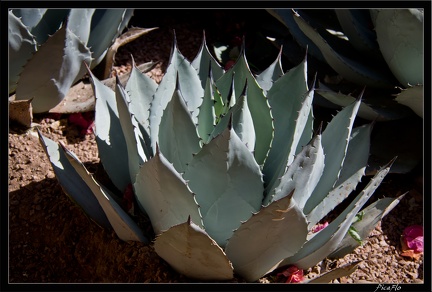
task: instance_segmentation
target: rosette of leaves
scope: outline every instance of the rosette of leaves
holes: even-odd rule
[[[234,66],[225,72],[210,54],[205,39],[196,57],[191,62],[184,58],[174,42],[168,67],[161,83],[157,84],[134,66],[125,88],[118,82],[114,91],[104,85],[90,72],[96,98],[95,135],[102,165],[118,191],[133,190],[138,210],[150,219],[155,235],[154,239],[140,229],[128,210],[121,207],[121,197],[96,180],[73,153],[64,146],[39,134],[41,143],[46,151],[59,181],[66,193],[83,208],[87,215],[101,226],[114,229],[122,241],[137,240],[154,244],[155,251],[178,272],[195,279],[219,281],[231,279],[236,273],[248,281],[255,281],[278,267],[291,264],[303,269],[311,267],[337,250],[354,248],[359,243],[348,241],[351,236],[348,232],[358,213],[388,172],[392,162],[383,167],[327,227],[316,233],[310,232],[315,225],[345,199],[356,187],[364,173],[368,158],[371,124],[353,127],[360,103],[360,98],[340,111],[325,128],[314,133],[312,106],[314,88],[307,85],[307,59],[285,73],[281,67],[281,53],[272,64],[258,76],[251,73],[243,49]],[[365,209],[361,226],[356,226],[359,235],[364,239],[379,220],[397,204],[401,197],[381,200]]]
[[[9,94],[15,93],[15,100],[32,100],[33,113],[47,112],[61,102],[69,90],[71,86],[84,76],[86,72],[85,62],[91,69],[101,63],[110,47],[125,28],[133,14],[133,9],[52,9],[24,8],[10,10],[8,16],[9,64]]]
[[[424,13],[423,9],[403,9],[300,9],[296,10],[286,9],[269,9],[268,12],[282,22],[296,42],[304,49],[308,48],[308,52],[313,58],[329,65],[344,82],[328,80],[320,80],[323,85],[315,91],[335,105],[344,106],[352,102],[355,98],[350,95],[352,87],[347,87],[347,82],[370,88],[372,92],[369,97],[362,105],[359,115],[365,119],[383,121],[405,118],[409,112],[397,106],[397,102],[412,109],[418,116],[423,117],[423,84],[424,50],[423,23]]]

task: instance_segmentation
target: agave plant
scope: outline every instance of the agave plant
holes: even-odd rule
[[[358,213],[389,171],[392,162],[384,166],[327,227],[316,233],[312,229],[354,190],[364,173],[368,158],[371,124],[353,127],[362,96],[336,114],[330,123],[314,132],[312,107],[314,84],[309,88],[307,77],[307,60],[286,72],[281,68],[281,53],[265,71],[257,75],[251,73],[243,49],[234,66],[225,72],[209,52],[205,39],[194,61],[186,60],[174,42],[168,67],[161,83],[157,84],[134,66],[125,88],[117,81],[115,92],[101,83],[89,70],[96,98],[95,135],[102,165],[115,186],[121,191],[133,192],[139,211],[150,219],[155,235],[153,243],[156,252],[177,271],[191,278],[219,281],[230,279],[236,274],[249,281],[255,281],[278,267],[292,264],[306,270],[331,254],[349,252],[359,244],[348,232]],[[57,177],[65,192],[82,207],[88,216],[101,226],[114,229],[121,240],[149,242],[153,240],[139,228],[128,208],[121,208],[121,197],[96,180],[71,150],[38,133]],[[364,209],[363,220],[355,223],[360,237],[364,240],[380,219],[394,207],[402,197],[382,199]]]
[[[133,9],[38,9],[37,8],[10,9],[8,17],[9,61],[9,94],[15,93],[15,100],[32,100],[33,113],[45,112],[56,106],[65,96],[73,84],[84,76],[86,72],[85,63],[92,68],[101,63],[107,53],[108,49],[125,28],[133,14]]]
[[[390,89],[397,87],[400,89],[395,100],[399,103],[408,106],[418,115],[423,117],[423,23],[424,13],[422,9],[335,9],[319,10],[319,15],[313,10],[305,10],[275,9],[267,11],[285,25],[298,44],[304,48],[308,47],[308,51],[313,57],[326,63],[338,74],[344,79],[358,85],[365,85],[371,88]],[[404,117],[405,112],[397,107],[391,112],[388,108],[389,104],[382,104],[382,91],[375,98],[371,98],[361,111],[361,115],[367,119],[386,120]],[[316,92],[332,102],[344,107],[355,99],[351,96],[333,91],[326,86]]]

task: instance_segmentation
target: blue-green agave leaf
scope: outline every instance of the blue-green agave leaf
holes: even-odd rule
[[[317,233],[293,256],[284,260],[280,265],[281,266],[292,264],[301,269],[306,269],[313,266],[336,250],[342,240],[348,231],[356,215],[373,193],[387,174],[394,160],[379,171],[376,174],[362,191],[339,216],[326,227]]]
[[[312,227],[322,219],[326,215],[344,200],[356,187],[365,173],[365,171],[369,157],[370,136],[372,129],[372,124],[367,124],[353,129],[349,142],[347,152],[339,178],[333,190],[331,190],[325,198],[307,215],[310,227]]]
[[[91,190],[105,213],[111,225],[121,240],[126,241],[137,241],[149,243],[148,239],[143,234],[140,228],[130,216],[121,207],[115,200],[113,196],[107,188],[99,184],[78,159],[75,154],[63,147],[67,158],[72,166]]]
[[[234,267],[234,271],[250,282],[255,281],[266,274],[274,270],[282,260],[293,255],[299,250],[306,240],[307,232],[307,223],[303,213],[297,205],[291,194],[262,208],[259,212],[255,214],[238,228],[228,242],[225,250]]]
[[[133,14],[133,9],[96,9],[92,17],[91,32],[87,44],[91,49],[93,60],[90,67],[92,69],[101,62],[107,52],[108,49],[125,28]]]
[[[234,66],[229,69],[220,79],[216,81],[216,85],[220,92],[223,98],[223,103],[227,104],[229,94],[233,92],[231,86],[234,81],[234,85],[235,101],[239,98],[242,93],[247,79],[247,93],[246,91],[248,105],[254,124],[256,139],[254,156],[259,165],[263,165],[268,154],[273,137],[273,126],[272,115],[268,101],[262,89],[258,84],[255,78],[249,68],[246,58],[244,48]]]
[[[352,103],[356,100],[353,96],[340,93],[341,92],[335,92],[330,89],[322,84],[316,89],[316,93],[322,96],[331,102],[340,106],[343,107],[347,106]],[[383,121],[388,120],[388,117],[382,114],[362,101],[358,112],[358,116],[364,119],[371,120],[379,121]]]
[[[223,248],[234,231],[240,226],[241,222],[250,218],[253,212],[260,210],[263,196],[263,184],[261,171],[251,152],[240,139],[230,124],[223,132],[203,147],[199,153],[194,156],[184,174],[184,178],[189,181],[188,185],[196,195],[196,199],[199,204],[205,228],[208,234]]]
[[[294,191],[293,197],[300,209],[302,209],[310,196],[321,177],[324,167],[324,154],[321,142],[321,135],[316,135],[302,150],[294,159],[294,161],[289,165],[285,174],[279,179],[277,187],[271,193],[267,194],[264,203],[265,207],[269,203],[281,199]]]
[[[224,132],[227,127],[231,123],[234,130],[240,139],[251,152],[253,152],[256,139],[256,136],[252,117],[248,105],[246,91],[247,93],[247,86],[246,84],[242,94],[239,98],[236,103],[220,121],[216,126],[211,134],[211,138],[213,138]]]
[[[360,236],[361,240],[365,240],[376,226],[382,219],[385,216],[402,200],[405,194],[395,198],[386,198],[380,199],[363,209],[364,214],[362,220],[352,224],[352,225],[358,232]],[[343,258],[346,254],[351,253],[354,249],[360,245],[351,235],[347,233],[335,251],[329,255],[329,258]]]
[[[216,118],[216,124],[217,124],[219,117],[224,116],[222,115],[226,113],[224,110],[225,110],[225,106],[223,100],[223,98],[217,87],[215,83],[212,83],[213,95],[214,103],[214,107]]]
[[[34,35],[38,45],[45,43],[49,37],[55,33],[62,25],[62,24],[66,19],[71,9],[51,9],[29,8],[23,8],[21,9],[13,9],[12,11],[17,17],[21,17],[22,22],[27,26],[30,32]]]
[[[266,9],[270,14],[282,23],[288,28],[290,34],[301,47],[306,48],[309,54],[321,61],[325,62],[323,55],[320,50],[315,44],[315,43],[311,41],[299,27],[299,26],[294,19],[293,13],[291,9]]]
[[[138,136],[140,133],[137,127],[136,120],[131,114],[128,109],[128,105],[130,105],[130,98],[121,84],[117,76],[116,84],[115,93],[117,109],[122,132],[118,134],[123,134],[126,142],[128,163],[129,167],[130,181],[133,183],[141,165],[147,160],[141,141]]]
[[[235,107],[233,107],[233,112],[232,119],[233,127],[236,133],[240,139],[251,152],[253,152],[256,140],[256,134],[254,128],[253,120],[248,106],[248,102],[246,93],[247,85],[245,87],[244,94],[241,95],[237,102]]]
[[[370,15],[369,10],[365,9],[334,9],[335,13],[341,26],[344,33],[348,38],[351,45],[359,52],[365,56],[369,58],[376,58],[381,55],[378,44],[376,38],[376,34],[371,25],[370,27]]]
[[[14,15],[11,10],[9,11],[8,18],[8,32],[9,54],[8,56],[9,60],[9,95],[15,91],[19,77],[22,71],[24,66],[37,50],[37,45],[34,37],[29,31],[19,18]]]
[[[96,100],[95,107],[95,135],[101,162],[105,170],[113,183],[120,191],[124,191],[131,182],[131,177],[129,171],[129,157],[124,153],[128,153],[126,141],[120,121],[115,92],[98,80],[89,69],[89,72]]]
[[[307,81],[306,60],[299,65],[289,71],[278,80],[269,91],[267,96],[272,110],[272,114],[274,118],[274,138],[265,164],[263,170],[266,187],[266,193],[269,194],[275,188],[279,178],[285,173],[286,168],[293,160],[295,154],[305,145],[310,141],[312,133],[312,105],[314,89],[308,90]],[[302,145],[298,144],[305,143]]]
[[[228,280],[233,278],[233,267],[220,246],[201,228],[190,220],[174,226],[157,236],[154,243],[154,247],[157,254],[172,266],[178,272],[188,277],[201,280],[206,280],[221,281]]]
[[[346,155],[353,125],[358,109],[360,105],[361,99],[360,99],[341,110],[326,127],[322,135],[322,144],[324,149],[325,159],[325,166],[322,177],[306,204],[304,210],[305,214],[307,214],[322,201],[325,196],[334,188],[340,174]]]
[[[263,90],[265,94],[266,95],[276,81],[277,80],[284,74],[282,67],[281,57],[282,55],[282,47],[281,45],[279,53],[275,61],[267,68],[255,77],[258,84]]]
[[[367,124],[354,128],[351,133],[348,144],[348,148],[346,154],[340,174],[338,180],[335,185],[336,186],[343,182],[350,177],[360,169],[367,166],[368,161],[369,157],[370,143],[370,138],[373,127],[373,123]]]
[[[140,205],[144,208],[150,219],[155,233],[157,235],[173,226],[183,223],[190,217],[199,227],[203,228],[201,217],[198,205],[193,194],[189,188],[186,182],[173,166],[163,155],[157,147],[153,158],[146,162],[141,166],[134,185],[135,192]]]
[[[415,86],[410,86],[407,88],[402,90],[402,92],[397,96],[395,100],[399,103],[409,107],[410,108],[419,116],[423,119],[424,105],[424,96],[423,85],[417,85]]]
[[[9,13],[13,13],[18,18],[20,18],[21,22],[27,27],[29,31],[31,31],[33,27],[34,27],[40,22],[47,11],[49,9],[39,8],[27,8],[25,9],[14,9],[9,11]],[[58,28],[57,26],[56,31]]]
[[[128,80],[125,88],[129,95],[131,100],[130,105],[130,111],[147,132],[150,133],[149,118],[150,113],[150,109],[152,98],[157,89],[157,83],[152,79],[138,69],[132,56],[132,68],[130,76]]]
[[[210,69],[207,75],[209,75],[206,81],[204,94],[203,101],[199,109],[198,122],[197,128],[200,138],[206,143],[209,141],[211,133],[212,133],[216,124],[216,119],[215,104],[216,102],[214,98],[215,96],[214,90],[215,90],[212,71]]]
[[[394,82],[393,77],[390,72],[387,72],[387,68],[377,67],[371,67],[360,60],[354,59],[345,55],[341,51],[336,52],[329,44],[327,40],[314,29],[298,14],[294,12],[294,17],[295,21],[303,32],[319,47],[326,61],[335,71],[346,79],[357,84],[381,88],[390,88],[394,87]]]
[[[203,32],[203,40],[199,51],[196,56],[192,61],[191,64],[197,71],[202,84],[202,87],[205,88],[208,75],[208,73],[211,69],[212,75],[214,80],[218,80],[223,74],[224,70],[210,52],[206,43],[205,34]]]
[[[96,9],[81,9],[75,8],[70,10],[68,17],[67,24],[67,28],[73,32],[82,42],[86,44],[88,42],[91,31],[91,21],[94,13]]]
[[[180,90],[176,90],[173,95],[171,100],[164,111],[161,121],[159,131],[159,140],[160,150],[164,155],[174,166],[179,173],[183,173],[188,164],[192,159],[193,155],[201,150],[200,143],[200,139],[197,132],[197,129],[192,120],[192,116],[188,110]]]
[[[394,75],[404,87],[423,84],[423,66],[424,62],[423,43],[423,24],[424,12],[420,9],[383,9],[378,12],[375,27],[378,43],[383,56]]]
[[[41,132],[38,130],[39,139],[43,148],[47,155],[53,168],[55,174],[62,188],[68,197],[78,205],[84,211],[86,215],[100,226],[109,229],[111,225],[102,208],[92,191],[80,175],[71,164],[67,157],[64,149],[59,144],[48,138],[43,136]]]
[[[343,201],[347,198],[356,187],[359,182],[363,176],[365,171],[365,167],[360,169],[350,177],[345,180],[327,194],[327,196],[311,211],[307,214],[307,218],[309,223],[309,230],[313,227],[325,216]],[[310,235],[314,236],[315,234]]]
[[[173,94],[177,87],[180,87],[182,95],[189,112],[192,113],[192,120],[194,124],[198,124],[198,113],[204,94],[204,90],[201,85],[201,82],[196,71],[189,62],[180,52],[177,47],[175,38],[172,50],[169,63],[165,73],[154,95],[151,106],[150,115],[150,133],[153,151],[154,151],[159,137],[159,127],[163,113],[169,102],[173,96]]]
[[[27,100],[33,98],[32,102],[33,112],[38,113],[45,112],[56,106],[62,100],[69,90],[72,84],[85,74],[85,67],[83,63],[91,63],[91,54],[88,48],[79,39],[76,35],[64,26],[45,42],[29,61],[20,76],[16,90],[16,100]]]

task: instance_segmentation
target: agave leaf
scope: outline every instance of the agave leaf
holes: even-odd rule
[[[138,69],[132,56],[132,68],[130,76],[128,80],[125,88],[130,96],[131,101],[130,106],[130,110],[137,120],[144,128],[148,133],[150,132],[149,117],[150,113],[150,109],[152,98],[157,89],[157,83],[152,79]]]
[[[126,155],[117,155],[120,153],[124,154],[127,153],[127,146],[125,137],[121,126],[115,92],[98,80],[89,69],[89,72],[96,100],[95,107],[95,134],[100,158],[105,170],[113,183],[120,191],[126,190],[127,185],[131,183],[131,177],[129,171],[129,157]]]
[[[163,78],[160,83],[153,97],[150,113],[150,132],[152,144],[152,148],[154,151],[159,137],[159,128],[163,112],[171,99],[176,88],[179,87],[189,112],[192,112],[192,119],[194,124],[197,124],[198,109],[202,102],[202,99],[204,95],[204,90],[201,85],[201,82],[196,71],[180,52],[177,47],[175,38],[174,41],[169,63]]]
[[[248,106],[246,91],[247,93],[247,86],[246,84],[242,94],[239,98],[236,103],[220,121],[216,126],[210,136],[212,139],[217,136],[221,134],[228,126],[231,123],[236,133],[240,139],[251,152],[253,152],[256,139],[256,136],[253,124],[253,120]]]
[[[270,107],[267,99],[263,91],[259,86],[255,78],[250,71],[246,58],[244,48],[234,66],[229,69],[220,79],[216,81],[216,85],[222,96],[224,104],[227,104],[229,94],[233,92],[231,86],[234,81],[234,85],[235,101],[239,98],[243,91],[247,79],[247,96],[248,106],[253,120],[256,137],[255,149],[254,156],[259,165],[262,165],[266,159],[273,137],[273,122]]]
[[[287,165],[291,164],[294,156],[297,152],[299,143],[303,135],[308,135],[308,139],[306,143],[310,141],[312,129],[305,129],[309,119],[312,120],[312,111],[313,89],[308,92],[306,66],[306,59],[302,63],[290,70],[277,81],[269,91],[267,95],[271,107],[274,120],[274,138],[263,171],[266,185],[267,193],[271,193],[277,183],[277,181],[285,172]]]
[[[295,264],[298,268],[303,269],[313,266],[320,261],[336,250],[342,240],[350,227],[356,215],[373,193],[387,174],[394,160],[393,160],[381,169],[370,181],[367,185],[360,193],[340,215],[325,228],[318,233],[305,243],[305,245],[293,256],[284,260],[280,266],[291,264]]]
[[[340,175],[340,172],[346,156],[349,140],[351,133],[354,120],[360,105],[360,97],[357,101],[346,107],[338,113],[326,127],[322,135],[322,144],[324,149],[325,159],[324,163],[325,167],[321,178],[305,206],[304,209],[305,214],[307,214],[322,201],[325,196],[333,189]],[[339,141],[336,144],[335,141]]]
[[[198,123],[197,128],[200,137],[206,144],[209,140],[212,132],[216,124],[215,100],[214,97],[215,95],[214,90],[215,90],[212,71],[210,69],[207,75],[209,75],[205,83],[205,89],[204,94],[203,101],[199,109]]]
[[[128,109],[128,105],[130,104],[130,99],[128,95],[123,87],[120,83],[119,79],[117,77],[117,83],[115,93],[117,109],[122,132],[118,134],[123,134],[126,142],[128,163],[129,167],[130,181],[133,183],[141,165],[147,160],[141,141],[137,135],[140,134],[139,129],[137,129],[136,119],[132,116]]]
[[[365,173],[365,171],[369,157],[370,136],[372,129],[372,124],[368,124],[353,129],[349,142],[347,152],[339,178],[333,190],[331,190],[328,194],[307,216],[309,223],[309,227],[313,226],[321,220],[326,215],[344,200],[356,187]]]
[[[325,62],[323,55],[320,50],[315,44],[315,43],[311,41],[299,27],[294,18],[293,12],[289,9],[266,9],[270,14],[282,23],[288,28],[290,35],[292,35],[295,40],[301,47],[306,48],[309,54],[321,61]]]
[[[332,280],[351,275],[352,273],[356,271],[359,265],[362,261],[357,261],[352,263],[346,264],[342,266],[327,272],[323,273],[316,277],[302,282],[302,284],[326,284],[331,282]]]
[[[68,17],[67,24],[67,28],[69,29],[85,44],[87,43],[90,35],[91,29],[91,20],[96,9],[79,9],[75,8],[70,10]]]
[[[267,93],[271,88],[276,81],[282,76],[284,75],[284,71],[283,73],[281,58],[282,54],[282,47],[281,45],[279,53],[275,61],[267,68],[255,77],[258,84],[263,90],[265,95],[267,95]]]
[[[140,204],[145,210],[151,221],[155,234],[159,234],[173,226],[184,222],[190,217],[199,227],[203,228],[200,212],[193,194],[188,187],[186,182],[182,177],[162,154],[157,146],[155,156],[141,166],[134,185],[135,193]]]
[[[166,261],[178,272],[188,277],[203,280],[214,280],[221,281],[228,280],[233,278],[233,267],[223,251],[211,237],[201,228],[190,220],[186,222],[176,225],[156,237],[154,244],[154,248],[158,255]]]
[[[73,83],[84,75],[85,71],[84,63],[90,63],[91,58],[91,54],[88,48],[81,42],[77,36],[64,26],[45,42],[39,49],[27,64],[19,79],[16,90],[16,99],[19,100],[34,98],[32,104],[34,113],[39,113],[48,111],[59,103],[67,93]]]
[[[145,156],[147,160],[154,156],[153,149],[152,151],[150,136],[144,127],[137,121],[135,115],[134,117],[135,121],[133,120],[134,129],[136,138],[136,140],[140,142],[141,144],[142,149],[144,150]]]
[[[206,230],[210,235],[221,247],[225,246],[226,242],[231,236],[233,231],[244,221],[251,217],[253,212],[257,212],[261,206],[263,190],[262,177],[259,167],[250,151],[239,138],[230,124],[224,132],[205,145],[199,153],[194,156],[184,174],[184,178],[189,181],[189,186],[196,195],[196,199],[200,208]]]
[[[180,90],[176,90],[171,100],[164,111],[160,125],[159,132],[159,136],[160,150],[164,155],[174,166],[179,173],[183,173],[188,163],[192,160],[192,155],[200,151],[200,140],[198,136],[197,130],[193,122]]]
[[[102,185],[99,184],[72,152],[68,150],[62,145],[67,157],[72,166],[91,190],[105,213],[111,225],[120,239],[124,241],[138,241],[147,243],[149,242],[142,232],[140,228],[127,213],[127,212],[122,209],[114,199],[112,194],[110,194],[109,190]]]
[[[310,230],[314,226],[331,211],[350,195],[360,181],[363,176],[365,171],[365,167],[360,169],[350,177],[342,182],[335,188],[329,192],[325,198],[311,211],[307,215]],[[310,235],[315,237],[315,234]]]
[[[423,24],[424,12],[419,9],[382,9],[377,15],[375,28],[378,42],[383,56],[394,75],[404,87],[411,85],[423,84],[423,66],[424,62],[423,57]]]
[[[423,85],[417,85],[415,86],[409,87],[405,89],[397,96],[395,100],[399,103],[409,107],[410,108],[419,116],[423,118],[424,106],[424,100]]]
[[[315,30],[298,14],[294,12],[295,13],[294,17],[295,21],[303,32],[319,47],[327,63],[338,73],[346,79],[357,84],[381,88],[392,88],[395,83],[390,72],[387,72],[385,67],[379,66],[373,67],[360,60],[354,59],[343,54],[343,52],[336,51],[329,45],[329,41],[327,40]]]
[[[51,9],[29,8],[24,8],[20,9],[13,9],[13,12],[17,17],[21,17],[22,21],[28,28],[30,32],[34,35],[37,42],[40,45],[46,42],[50,35],[53,35],[62,25],[62,24],[66,19],[71,9]]]
[[[348,38],[352,46],[359,52],[365,56],[369,58],[374,58],[381,57],[381,55],[378,44],[376,40],[376,33],[370,25],[371,17],[369,11],[366,9],[334,9],[335,13],[344,33]]]
[[[264,202],[265,207],[270,202],[278,200],[286,196],[293,191],[295,191],[293,197],[300,209],[302,209],[321,177],[324,166],[324,154],[321,142],[321,135],[316,135],[302,150],[295,158],[288,168],[285,174],[280,178],[278,186],[274,189],[273,193],[268,193]]]
[[[216,117],[216,121],[218,121],[218,118],[225,114],[224,110],[225,108],[223,100],[223,98],[217,87],[215,83],[212,83],[213,94],[214,102],[214,108]]]
[[[385,216],[402,200],[405,195],[404,194],[396,198],[386,198],[380,199],[363,209],[364,214],[362,220],[352,224],[352,225],[359,233],[361,240],[365,240],[376,226],[382,219]],[[340,258],[351,252],[360,245],[351,235],[347,233],[335,251],[329,255],[329,258]]]
[[[133,9],[97,9],[93,15],[91,27],[91,32],[87,44],[91,48],[93,60],[90,68],[92,69],[101,62],[107,52],[108,48],[112,45],[116,38],[119,36],[126,26],[133,14]]]
[[[211,71],[214,80],[217,80],[223,75],[224,71],[223,69],[210,52],[206,43],[205,33],[203,33],[203,40],[199,51],[196,56],[191,63],[192,67],[194,67],[198,73],[203,88],[207,87],[206,86],[206,81],[209,73],[207,72]]]
[[[370,92],[367,96],[363,97],[358,113],[358,116],[365,119],[373,121],[388,121],[400,119],[410,116],[412,113],[410,109],[397,103],[388,93],[385,93],[375,90]],[[355,98],[349,94],[345,95],[340,92],[336,92],[328,87],[320,83],[319,88],[316,89],[316,93],[329,101],[331,105],[335,104],[343,107],[355,101]],[[338,108],[336,105],[334,108]]]
[[[14,9],[9,11],[9,13],[16,15],[17,18],[20,18],[21,22],[27,27],[30,32],[34,26],[35,27],[43,18],[48,9],[38,8],[30,8],[32,9],[26,8],[28,9]],[[59,28],[57,27],[56,31]]]
[[[9,59],[9,95],[15,91],[19,77],[22,71],[24,66],[31,57],[36,50],[36,42],[33,35],[29,32],[25,25],[9,10],[8,19],[8,31],[9,53],[8,57]]]
[[[92,191],[80,175],[75,169],[69,161],[63,148],[59,146],[59,144],[48,138],[43,136],[41,132],[37,129],[40,142],[49,159],[55,174],[62,188],[69,198],[84,211],[86,215],[100,226],[108,229],[111,228],[111,224],[101,206]]]
[[[330,88],[326,87],[322,84],[317,88],[315,92],[322,96],[331,102],[340,106],[343,107],[347,106],[352,103],[356,100],[353,96],[343,94],[339,92],[333,92]],[[364,119],[370,120],[383,121],[387,120],[387,118],[368,105],[362,101],[358,112],[358,116]]]
[[[354,128],[351,133],[349,140],[348,148],[346,154],[340,174],[338,180],[335,185],[336,186],[343,182],[350,177],[360,169],[367,166],[369,155],[370,142],[370,138],[374,123],[370,123],[372,124],[367,124]]]
[[[264,275],[274,270],[282,260],[295,254],[305,242],[307,234],[307,223],[305,217],[293,198],[291,194],[262,208],[257,214],[255,214],[235,231],[228,243],[225,250],[228,257],[232,262],[236,272],[248,281],[255,281]]]

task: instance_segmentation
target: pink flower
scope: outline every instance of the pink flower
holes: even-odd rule
[[[312,228],[312,233],[315,233],[323,229],[329,225],[329,224],[330,223],[326,222],[322,224],[320,223],[316,225]]]
[[[123,208],[129,213],[133,215],[134,213],[134,192],[133,187],[131,183],[129,183],[125,189],[123,193],[123,197],[122,204]]]
[[[82,129],[82,130],[81,134],[85,135],[86,134],[91,134],[93,131],[94,123],[92,115],[92,113],[88,112],[83,113],[77,112],[79,113],[73,113],[69,115],[69,122],[76,125],[80,128]]]
[[[419,225],[413,225],[405,228],[402,237],[407,247],[417,253],[423,252],[424,247],[423,236],[423,227]]]
[[[230,60],[228,61],[227,61],[224,67],[224,70],[228,70],[232,67],[234,66],[235,62],[235,60]]]
[[[287,278],[285,282],[286,283],[299,283],[303,281],[304,279],[303,274],[303,270],[298,269],[296,266],[289,266],[287,269],[282,272],[279,273],[275,276],[280,277],[285,277]]]

